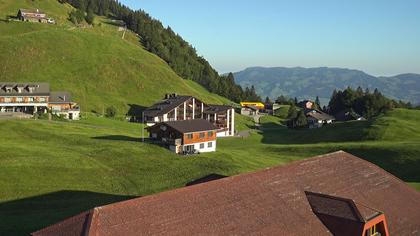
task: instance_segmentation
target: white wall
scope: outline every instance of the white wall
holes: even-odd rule
[[[201,153],[210,152],[215,152],[216,150],[216,141],[212,141],[208,142],[204,142],[203,145],[204,143],[204,148],[202,149],[200,149],[200,144],[201,144],[203,143],[198,143],[192,144],[190,145],[194,145],[194,149]],[[212,143],[212,147],[208,147],[208,143]]]

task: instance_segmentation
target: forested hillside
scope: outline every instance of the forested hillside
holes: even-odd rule
[[[364,89],[368,88],[371,92],[376,88],[386,96],[394,99],[408,101],[414,104],[420,103],[420,75],[414,74],[406,74],[389,77],[377,77],[367,74],[362,71],[338,68],[329,68],[325,67],[315,68],[305,68],[297,67],[293,68],[277,67],[270,68],[258,67],[252,67],[236,73],[234,75],[237,83],[244,87],[254,85],[258,94],[264,97],[268,96],[274,99],[281,95],[303,99],[313,99],[317,96],[319,96],[323,104],[327,104],[334,89],[344,89],[350,86],[355,89],[360,86]]]

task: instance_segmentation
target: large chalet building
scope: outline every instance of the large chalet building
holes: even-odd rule
[[[148,128],[149,133],[151,140],[157,140],[167,146],[172,151],[178,154],[190,154],[210,152],[216,151],[216,135],[218,127],[206,120],[202,119],[195,119],[193,120],[171,121],[158,123]]]
[[[54,114],[61,115],[70,120],[78,120],[80,116],[80,110],[77,104],[71,101],[71,95],[67,92],[51,92],[50,87],[48,83],[23,83],[8,82],[4,83],[0,83],[0,113],[10,113],[35,114],[47,113],[49,111]]]
[[[174,94],[167,94],[163,100],[146,109],[143,113],[143,120],[148,126],[152,126],[158,123],[172,121],[178,121],[200,119],[204,119],[214,124],[217,128],[217,137],[231,136],[235,136],[235,112],[233,107],[222,105],[212,105],[206,104],[200,100],[192,96],[181,96]]]
[[[420,235],[420,193],[399,179],[375,165],[347,153],[340,151],[333,153],[294,162],[290,164],[241,175],[224,178],[139,198],[94,208],[33,233],[32,236],[69,235],[75,236],[164,235],[276,235],[365,236]]]

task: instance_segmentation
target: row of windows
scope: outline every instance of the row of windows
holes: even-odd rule
[[[206,134],[206,132],[202,132],[199,134],[199,138],[201,139],[205,138]],[[213,131],[209,131],[208,133],[207,131],[207,137],[212,137],[213,135]],[[193,139],[193,134],[187,134],[187,138],[189,139]]]
[[[24,102],[24,98],[22,97],[16,97],[15,102]],[[5,103],[12,102],[12,98],[10,97],[5,97],[4,100]],[[46,102],[46,98],[45,97],[41,97],[37,100],[40,102]],[[34,97],[30,97],[26,100],[29,102],[34,102],[35,100],[35,98]]]
[[[208,142],[207,145],[208,148],[212,148],[213,144],[212,142]],[[201,143],[200,145],[200,149],[204,149],[205,147],[205,143]]]

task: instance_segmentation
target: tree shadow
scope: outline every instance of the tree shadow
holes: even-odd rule
[[[142,122],[142,118],[143,111],[147,109],[147,107],[136,104],[128,104],[130,108],[129,109],[126,115],[126,116],[130,118],[130,122]]]
[[[201,178],[188,182],[185,186],[190,186],[204,183],[220,179],[228,177],[229,176],[220,175],[215,173],[211,173],[213,174],[210,174]]]
[[[260,129],[260,133],[263,137],[262,142],[266,144],[306,144],[329,143],[337,143],[359,141],[366,139],[365,129],[371,125],[371,122],[367,121],[357,121],[355,122],[343,122],[332,124],[324,125],[324,127],[311,129],[307,128],[297,129],[292,129],[288,128],[283,125],[272,122],[264,123]]]
[[[137,142],[142,142],[142,138],[131,137],[122,135],[108,135],[106,136],[101,136],[93,137],[93,139],[102,140],[119,141]]]
[[[75,215],[93,208],[134,198],[138,196],[125,196],[91,192],[85,191],[71,191],[65,190],[27,198],[0,203],[0,235],[28,235],[32,232],[36,231]]]

